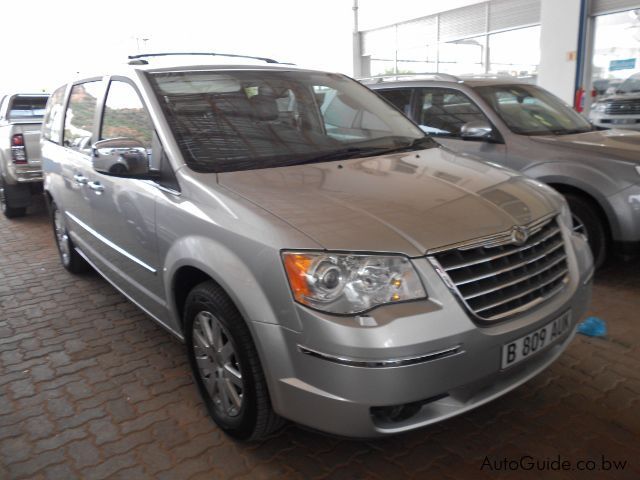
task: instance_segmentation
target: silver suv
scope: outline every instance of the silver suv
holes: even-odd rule
[[[602,98],[592,105],[589,115],[590,121],[595,125],[602,128],[610,128],[640,130],[640,72],[631,76],[619,85],[613,88],[615,94]]]
[[[279,426],[283,417],[319,430],[352,437],[380,436],[413,429],[456,415],[496,398],[538,374],[561,354],[574,335],[574,327],[587,308],[591,293],[592,257],[584,237],[571,231],[571,215],[562,197],[538,182],[444,150],[381,98],[348,77],[247,58],[231,64],[196,63],[194,57],[167,56],[134,58],[128,67],[61,86],[48,104],[42,146],[45,163],[45,187],[62,264],[73,273],[91,266],[165,328],[185,342],[194,377],[208,411],[220,427],[237,439],[260,438]]]
[[[587,235],[598,267],[603,263],[609,250],[624,255],[640,254],[640,133],[620,130],[598,130],[561,100],[540,87],[525,84],[509,78],[485,78],[459,77],[443,74],[375,78],[362,81],[406,114],[440,143],[458,153],[466,153],[515,170],[550,185],[563,194],[571,207],[575,229]]]

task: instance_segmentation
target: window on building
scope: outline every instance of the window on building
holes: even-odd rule
[[[476,74],[485,72],[486,40],[486,36],[480,36],[440,44],[439,49],[439,53],[438,72],[454,74]]]
[[[535,83],[540,59],[540,26],[534,26],[489,35],[488,39],[489,51],[489,72],[494,74],[509,75],[530,80],[531,83]]]
[[[602,96],[616,92],[624,81],[636,73],[640,73],[640,9],[636,9],[607,15],[600,15],[595,18],[595,27],[594,50],[592,69],[592,83],[598,96]]]

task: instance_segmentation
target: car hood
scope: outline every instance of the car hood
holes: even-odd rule
[[[429,250],[509,230],[516,224],[526,224],[558,210],[557,199],[536,182],[509,170],[494,167],[486,163],[457,155],[440,147],[428,150],[342,161],[248,171],[220,173],[217,180],[220,184],[282,219],[327,249],[334,250],[396,252],[418,257]]]
[[[638,164],[640,164],[640,132],[617,130],[613,129],[568,135],[540,136],[533,136],[529,138],[533,141],[537,142],[565,147],[578,151],[582,151],[592,156],[626,161]]]
[[[598,103],[605,103],[610,101],[627,100],[640,100],[640,93],[628,93],[624,94],[615,94],[607,96],[598,100]]]

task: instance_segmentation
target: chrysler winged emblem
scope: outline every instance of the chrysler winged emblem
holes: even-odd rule
[[[523,245],[528,240],[529,236],[529,231],[527,227],[523,226],[513,226],[511,230],[511,242],[519,246]]]

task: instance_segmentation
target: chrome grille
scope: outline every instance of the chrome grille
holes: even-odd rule
[[[495,238],[470,246],[462,246],[435,253],[430,259],[447,284],[454,290],[470,312],[481,320],[494,321],[505,319],[543,302],[559,292],[568,281],[568,268],[563,239],[557,220],[553,218],[540,223],[528,226],[532,234],[522,246],[511,243],[509,234],[504,235],[501,244]]]
[[[633,115],[640,114],[640,99],[630,99],[628,100],[615,100],[607,102],[606,107],[605,113],[611,115]]]

